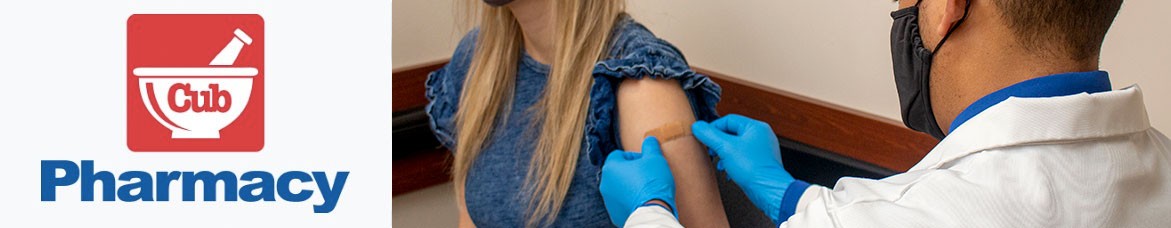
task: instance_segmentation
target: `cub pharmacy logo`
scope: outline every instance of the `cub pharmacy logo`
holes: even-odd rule
[[[263,19],[258,15],[186,15],[143,14],[131,16],[127,21],[127,142],[131,151],[258,151],[263,147],[264,109],[263,77],[264,31]],[[70,201],[76,192],[82,202],[151,202],[182,201],[267,202],[280,200],[289,202],[320,201],[312,206],[313,213],[331,213],[337,206],[350,171],[339,171],[331,176],[325,171],[289,171],[278,173],[260,170],[245,171],[139,170],[122,166],[113,167],[115,171],[101,170],[94,160],[42,160],[40,171],[41,202]]]
[[[127,20],[127,145],[130,150],[138,152],[189,151],[233,151],[252,152],[259,151],[264,145],[264,21],[259,15],[174,14],[136,14]]]

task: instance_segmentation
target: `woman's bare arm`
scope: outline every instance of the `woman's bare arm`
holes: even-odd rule
[[[693,137],[687,136],[662,143],[662,148],[676,183],[676,207],[680,221],[685,227],[729,227],[716,183],[715,174],[705,147]],[[640,80],[624,80],[619,87],[617,93],[617,106],[620,135],[623,149],[629,151],[639,150],[647,132],[666,124],[682,122],[688,127],[696,120],[692,108],[678,81],[653,79],[648,77]]]

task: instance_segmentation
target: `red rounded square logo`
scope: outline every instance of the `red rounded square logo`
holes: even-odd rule
[[[264,143],[264,20],[257,14],[234,15],[204,14],[137,14],[127,20],[127,144],[130,150],[138,152],[192,152],[196,151],[225,152],[231,151],[252,152],[262,150]]]

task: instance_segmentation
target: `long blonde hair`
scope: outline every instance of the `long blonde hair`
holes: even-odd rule
[[[527,189],[533,192],[529,205],[530,213],[526,224],[531,227],[553,221],[559,212],[572,180],[585,131],[584,127],[589,107],[589,90],[593,82],[592,71],[596,62],[602,59],[607,49],[611,31],[623,11],[624,0],[551,0],[555,16],[554,41],[555,50],[544,93],[532,109],[535,123],[540,123],[539,132],[526,180]],[[511,106],[516,77],[516,70],[523,42],[522,32],[516,19],[506,7],[491,7],[476,0],[466,2],[479,6],[475,13],[479,15],[479,34],[456,114],[456,150],[452,173],[457,198],[463,201],[468,173],[487,138],[491,133],[498,115],[506,107]]]

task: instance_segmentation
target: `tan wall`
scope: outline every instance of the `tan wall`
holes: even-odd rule
[[[450,58],[451,54],[459,40],[466,31],[457,31],[456,23],[454,4],[463,0],[392,0],[392,17],[393,31],[392,44],[393,48],[392,53],[393,68],[398,68],[435,60]]]
[[[420,227],[436,228],[447,227],[456,227],[458,224],[458,216],[452,191],[453,184],[448,183],[423,189],[398,196],[392,197],[392,226],[405,228]]]
[[[769,0],[720,1],[681,0],[634,0],[629,2],[628,11],[659,36],[675,44],[684,52],[691,64],[823,100],[898,120],[899,112],[892,74],[889,50],[890,12],[897,7],[889,1],[877,0],[777,1]],[[1152,122],[1156,128],[1171,131],[1171,77],[1171,32],[1171,1],[1153,0],[1127,0],[1106,40],[1100,66],[1110,72],[1115,89],[1138,83],[1143,88]],[[452,23],[451,0],[395,0],[394,5],[394,66],[399,67],[448,57],[463,31],[456,31]],[[396,203],[395,211],[429,207],[424,205],[405,205]],[[418,224],[405,227],[430,227],[425,219],[419,219]]]

